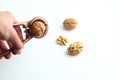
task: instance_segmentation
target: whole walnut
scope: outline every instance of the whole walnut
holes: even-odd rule
[[[63,23],[65,29],[68,30],[72,30],[76,28],[78,23],[76,19],[74,18],[66,18]]]
[[[38,21],[34,21],[32,25],[30,26],[29,33],[33,35],[34,36],[40,36],[44,33],[45,29],[45,24],[42,22]]]

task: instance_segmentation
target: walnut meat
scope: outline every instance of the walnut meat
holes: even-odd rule
[[[68,18],[64,20],[63,25],[66,30],[72,30],[76,28],[78,23],[76,19],[72,18]]]
[[[67,50],[69,55],[75,56],[76,55],[80,54],[83,49],[83,46],[81,42],[75,42],[73,43],[69,46]]]
[[[56,40],[57,44],[62,45],[60,46],[65,46],[68,42],[67,38],[66,38],[63,36],[59,36]]]

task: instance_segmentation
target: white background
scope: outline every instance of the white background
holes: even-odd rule
[[[0,60],[0,80],[120,80],[120,25],[120,0],[0,0],[0,11],[9,11],[13,13],[16,18],[19,22],[27,21],[37,16],[41,16],[45,18],[48,22],[49,26],[49,30],[47,36],[41,39],[33,39],[26,44],[25,45],[21,55],[19,55],[13,56],[10,60],[6,60],[4,59]],[[84,48],[81,54],[77,56],[69,56],[66,54],[66,50],[69,45],[75,41],[79,41],[83,43],[84,47]],[[64,19],[69,17],[72,17],[77,19],[78,20],[78,24],[77,28],[72,31],[65,31],[62,24]],[[63,35],[68,38],[69,42],[66,46],[60,46],[55,43],[56,39],[59,35]]]

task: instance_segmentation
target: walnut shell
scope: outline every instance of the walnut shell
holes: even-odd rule
[[[32,25],[31,25],[29,30],[30,34],[32,34],[34,36],[40,36],[44,33],[45,29],[45,24],[42,22],[38,21],[34,21]]]
[[[43,38],[45,35],[46,37],[46,35],[48,32],[48,24],[46,20],[47,19],[45,19],[42,17],[38,16],[32,19],[32,20],[28,22],[28,34],[29,34],[34,37],[37,38]]]
[[[63,24],[65,29],[68,30],[72,30],[76,28],[78,23],[76,19],[74,18],[68,18],[64,20]]]

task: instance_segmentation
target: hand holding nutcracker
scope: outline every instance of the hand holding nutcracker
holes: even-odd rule
[[[40,17],[36,17],[31,20],[26,22],[18,22],[12,26],[15,27],[19,27],[23,26],[21,27],[25,29],[24,33],[25,31],[26,38],[22,40],[23,44],[25,44],[26,43],[34,37],[35,38],[41,38],[45,36],[47,34],[48,30],[48,24],[46,20],[44,18]],[[9,49],[2,52],[1,50],[0,53],[1,51],[0,55],[0,59],[1,58],[9,53],[13,51],[14,47],[15,46],[10,47]]]

